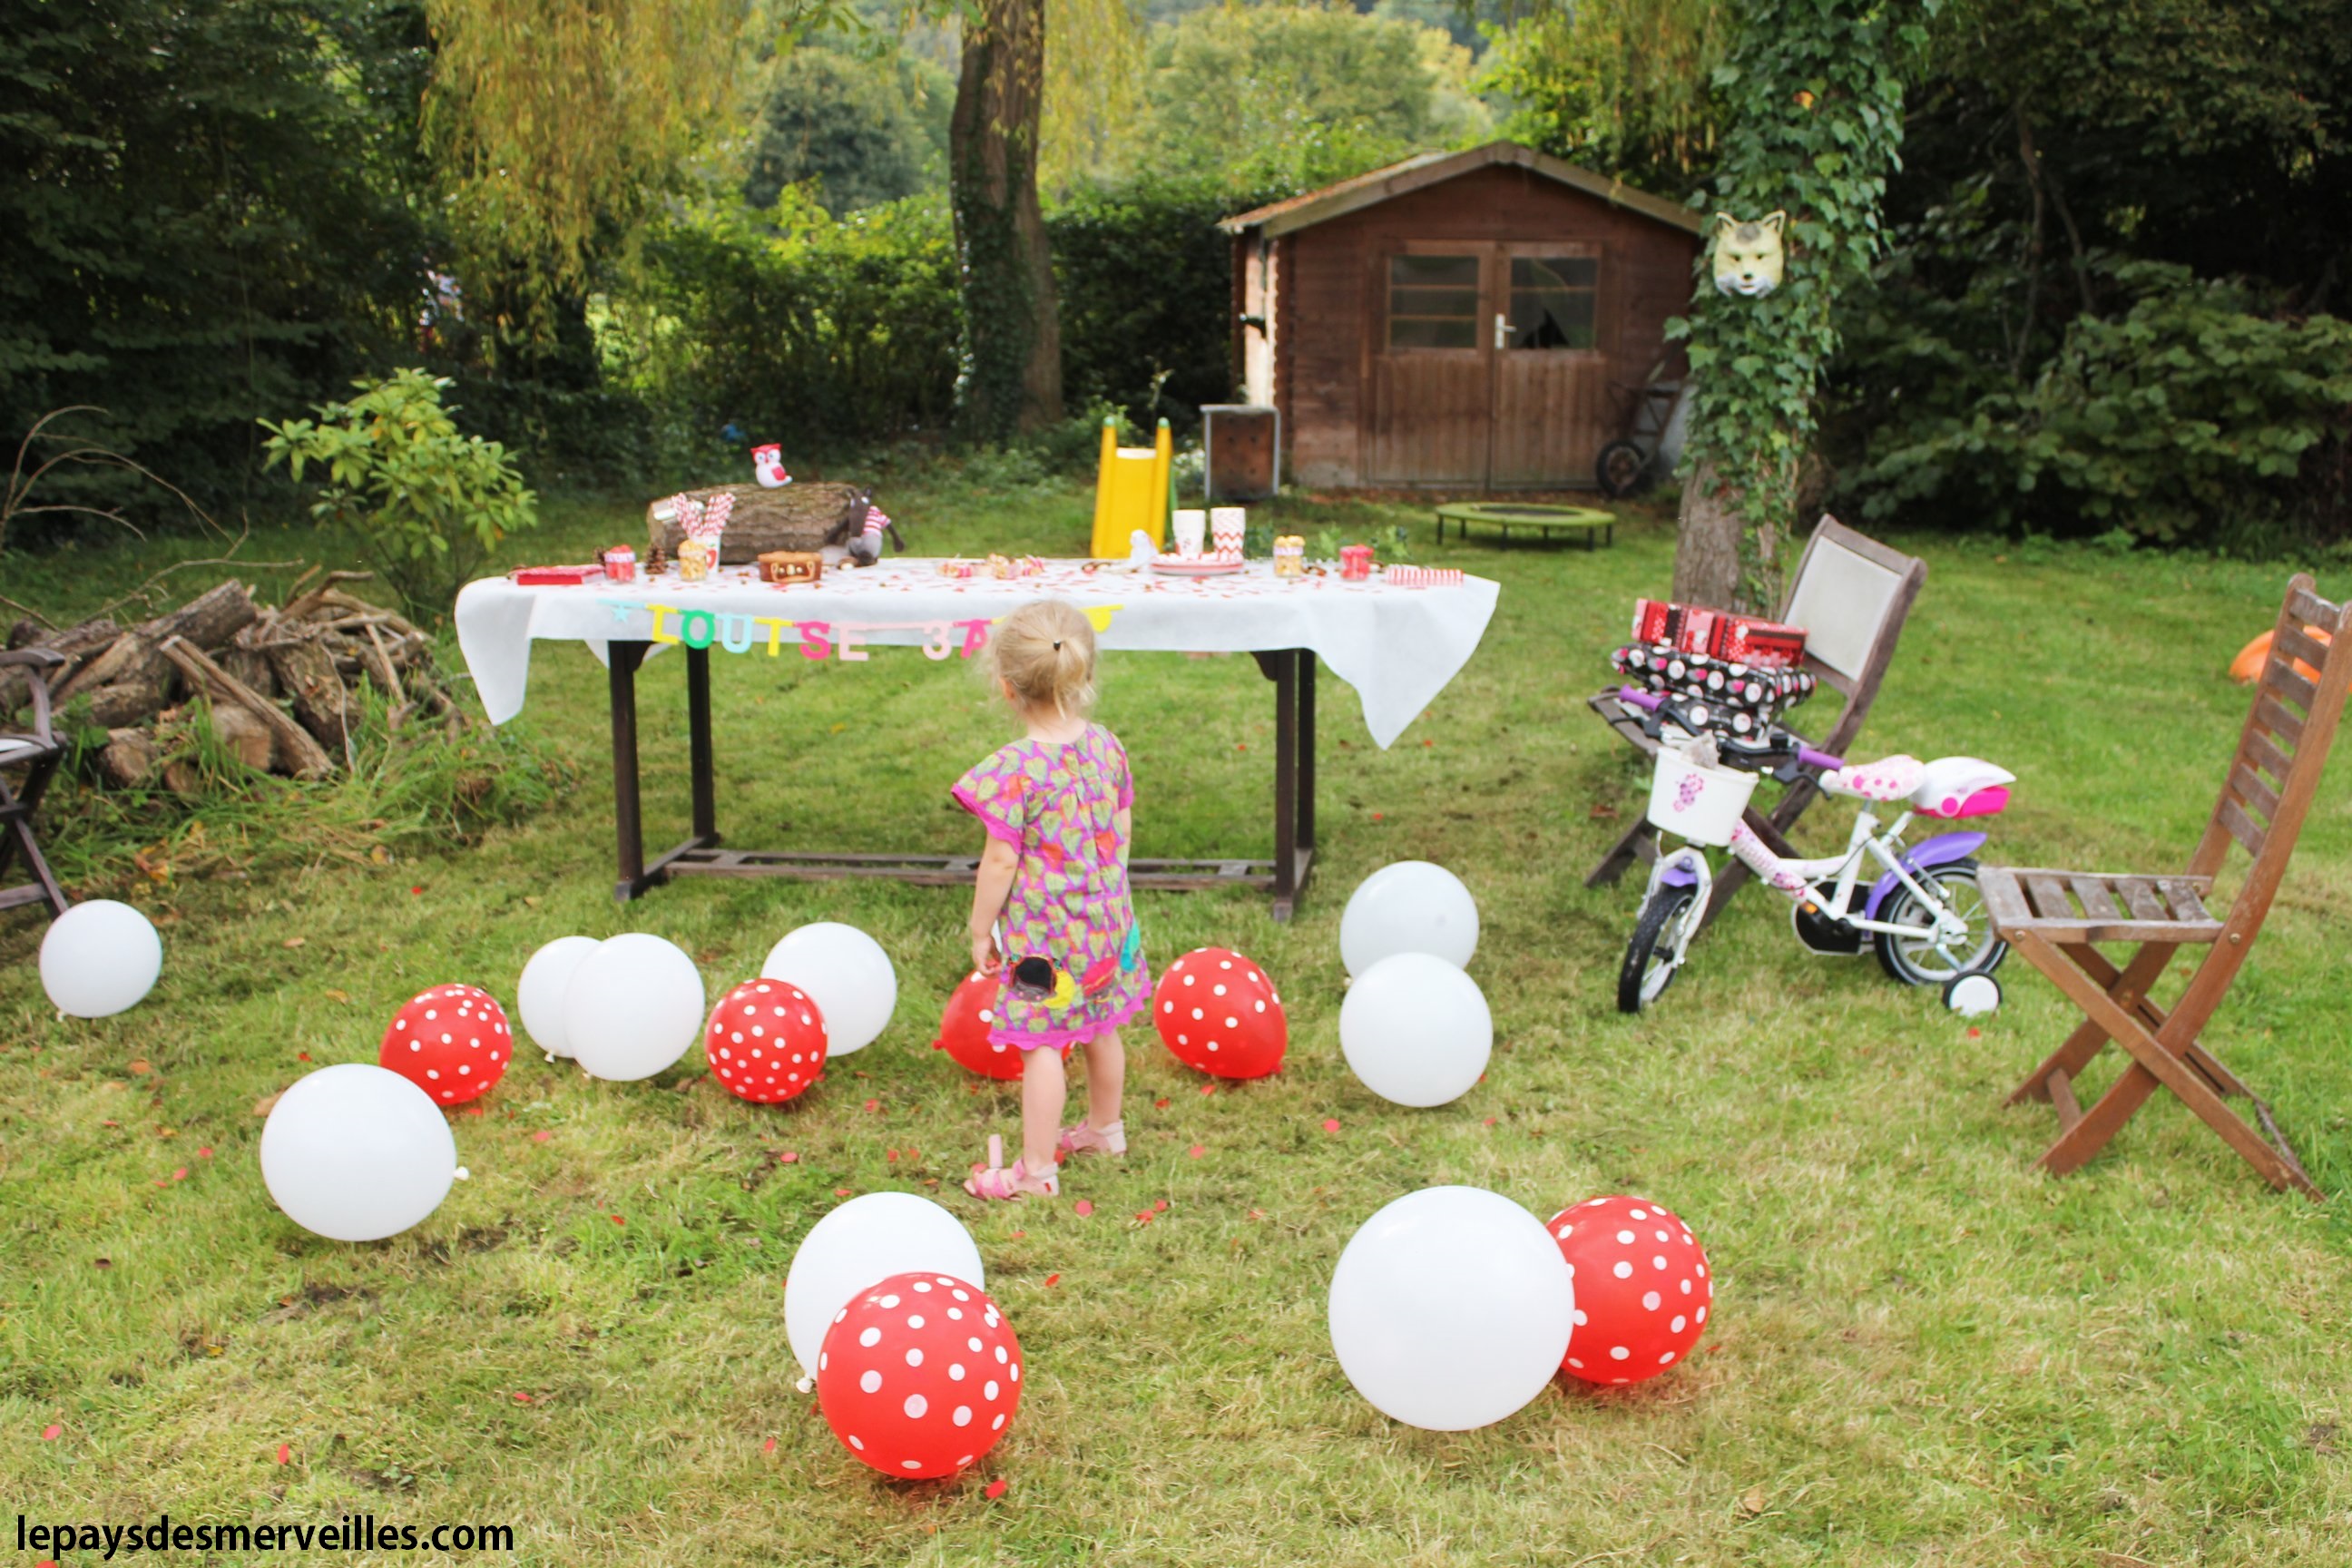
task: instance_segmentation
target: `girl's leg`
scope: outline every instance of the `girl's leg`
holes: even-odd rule
[[[1030,1173],[1051,1173],[1056,1170],[1056,1150],[1066,1098],[1066,1083],[1061,1051],[1054,1047],[1045,1046],[1024,1051],[1023,1087],[1024,1167]]]
[[[1103,1032],[1085,1045],[1089,1109],[1086,1124],[1094,1129],[1110,1129],[1120,1124],[1125,1068],[1124,1051],[1117,1029]]]

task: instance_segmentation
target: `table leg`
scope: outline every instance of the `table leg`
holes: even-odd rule
[[[710,681],[710,655],[709,647],[688,647],[686,651],[693,837],[702,845],[717,844]]]
[[[1316,843],[1316,773],[1317,686],[1318,660],[1315,652],[1303,648],[1297,652],[1299,680],[1298,713],[1297,840],[1300,848],[1311,855]]]
[[[608,685],[614,784],[614,816],[617,841],[616,901],[628,901],[646,889],[638,759],[635,674],[649,647],[645,641],[613,641],[608,647]]]
[[[1297,650],[1288,649],[1274,654],[1276,691],[1276,718],[1275,829],[1273,890],[1276,919],[1287,920],[1297,896],[1298,710]]]

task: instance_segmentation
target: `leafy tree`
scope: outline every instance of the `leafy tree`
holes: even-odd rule
[[[0,0],[0,429],[21,433],[53,406],[97,404],[109,416],[76,427],[217,506],[241,496],[252,473],[253,417],[325,389],[410,333],[425,262],[412,116],[425,54],[414,9],[352,0]],[[84,468],[53,476],[58,496],[150,509],[142,482],[123,469]]]
[[[1052,425],[1062,416],[1061,339],[1055,285],[1037,182],[1046,40],[1045,0],[981,0],[965,19],[961,78],[950,128],[950,193],[955,223],[962,333],[957,389],[960,417],[965,435],[982,441],[999,441]]]
[[[1581,4],[1540,3],[1494,31],[1496,43],[1478,80],[1515,105],[1503,128],[1507,135],[1546,152],[1616,174],[1654,192],[1678,194],[1691,188],[1711,170],[1728,107],[1717,78],[1736,28],[1733,9],[1722,0],[1584,0]]]
[[[836,215],[899,199],[926,188],[933,150],[918,106],[925,86],[912,60],[855,57],[815,46],[803,46],[778,58],[765,73],[742,194],[755,209],[772,206],[783,186],[814,179],[824,205]]]

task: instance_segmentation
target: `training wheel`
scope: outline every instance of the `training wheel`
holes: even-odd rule
[[[1942,994],[1944,1004],[1951,1012],[1966,1017],[1979,1017],[1993,1013],[2000,1005],[2003,994],[1999,982],[1990,973],[1971,973],[1956,976],[1945,984]]]

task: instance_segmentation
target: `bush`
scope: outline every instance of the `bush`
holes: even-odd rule
[[[363,542],[371,562],[413,608],[428,612],[446,608],[503,537],[536,522],[536,500],[499,444],[460,434],[439,395],[449,381],[412,368],[373,386],[362,381],[362,395],[348,403],[320,405],[316,420],[260,421],[272,435],[266,444],[269,467],[284,460],[297,483],[311,463],[326,470],[327,489],[311,511],[320,521],[351,525]]]
[[[2328,315],[2298,320],[2272,313],[2258,292],[2236,281],[2201,281],[2174,265],[2127,261],[2111,270],[2129,303],[2117,317],[2076,317],[2055,354],[2024,390],[1993,382],[1971,355],[1912,322],[1868,321],[1851,342],[1844,370],[1849,401],[1869,401],[1854,386],[1903,389],[1934,369],[1916,395],[1876,398],[1885,413],[1839,487],[1870,518],[1929,515],[2047,534],[2102,534],[2119,528],[2142,540],[2205,542],[2324,529],[2341,513],[2344,437],[2352,405],[2352,323]]]

